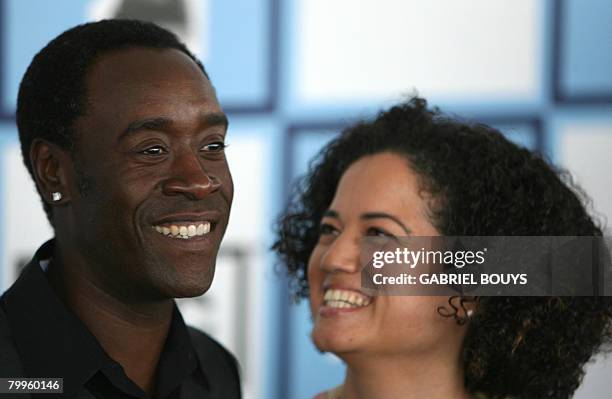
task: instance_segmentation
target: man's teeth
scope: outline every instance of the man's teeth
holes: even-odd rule
[[[325,292],[324,299],[325,305],[330,307],[341,308],[346,308],[365,307],[371,303],[371,298],[354,291],[334,289],[330,289]]]
[[[176,238],[188,239],[197,236],[201,236],[206,234],[210,232],[210,222],[203,222],[205,223],[193,224],[184,224],[158,225],[154,226],[156,231],[159,233],[169,237]]]

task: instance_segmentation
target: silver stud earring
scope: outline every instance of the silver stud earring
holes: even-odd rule
[[[52,200],[55,202],[57,202],[61,200],[62,198],[62,194],[59,192],[53,192],[52,195]]]

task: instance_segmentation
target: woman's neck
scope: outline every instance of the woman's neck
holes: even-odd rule
[[[341,397],[343,399],[423,399],[468,399],[469,395],[465,389],[463,372],[459,361],[436,355],[430,356],[423,354],[409,358],[404,355],[374,355],[356,354],[343,357],[347,364],[347,371]]]

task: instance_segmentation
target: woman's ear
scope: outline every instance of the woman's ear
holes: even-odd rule
[[[30,160],[36,184],[44,199],[47,204],[64,204],[70,201],[70,195],[68,173],[72,161],[70,156],[67,151],[54,144],[42,139],[37,138],[32,143],[30,147]]]

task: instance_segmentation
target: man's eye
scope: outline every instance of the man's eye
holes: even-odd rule
[[[202,147],[202,150],[208,152],[220,152],[224,150],[227,146],[224,142],[220,141],[216,142],[214,142],[206,145]]]
[[[142,154],[150,156],[159,156],[165,154],[166,152],[165,148],[164,148],[160,146],[153,146],[141,151]]]

